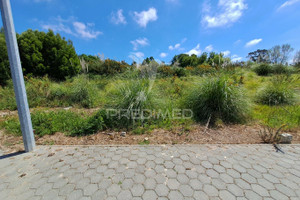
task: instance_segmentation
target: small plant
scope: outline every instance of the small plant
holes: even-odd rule
[[[254,71],[257,75],[262,76],[266,76],[270,75],[273,71],[272,67],[268,64],[261,64],[257,66],[254,68]]]
[[[194,117],[197,121],[204,122],[206,123],[209,119],[209,123],[214,125],[218,118],[219,119],[226,123],[237,123],[245,121],[248,110],[248,103],[247,98],[244,94],[240,86],[234,84],[229,82],[228,78],[224,77],[210,77],[205,79],[202,83],[190,92],[187,96],[184,102],[185,108],[189,108],[193,111]]]
[[[287,125],[283,125],[281,126],[276,130],[270,127],[264,127],[262,131],[261,129],[259,132],[259,135],[264,143],[269,143],[274,144],[279,143],[280,139],[280,136],[281,130]]]
[[[145,138],[145,139],[137,144],[142,145],[149,145],[150,143],[149,139],[147,138]]]

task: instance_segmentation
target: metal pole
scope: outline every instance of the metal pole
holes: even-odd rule
[[[23,74],[21,65],[19,52],[17,42],[15,30],[13,22],[11,7],[9,0],[0,0],[1,14],[4,28],[8,54],[9,58],[10,66],[15,93],[18,111],[21,127],[23,138],[24,147],[26,152],[29,152],[33,150],[35,146],[35,142],[33,132],[32,124],[27,99],[26,91],[25,87]]]

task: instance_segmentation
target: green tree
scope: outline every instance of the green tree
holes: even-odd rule
[[[1,28],[0,37],[0,85],[5,85],[7,80],[11,79],[10,78],[10,72],[8,56],[7,51],[6,43],[5,39],[4,32],[3,28]]]
[[[73,46],[72,41],[69,40],[67,41],[58,34],[55,35],[53,31],[49,29],[49,32],[44,35],[42,33],[43,41],[42,39],[43,45],[42,53],[44,61],[44,66],[46,66],[47,74],[51,77],[58,80],[63,80],[69,76],[73,76],[79,73],[81,68],[80,65],[80,61]]]
[[[20,51],[20,57],[22,62],[22,66],[25,74],[32,74],[36,76],[42,76],[46,74],[48,70],[44,65],[44,61],[42,53],[43,48],[43,44],[41,38],[41,33],[37,31],[33,31],[30,29],[20,34],[22,35],[18,35],[18,43]]]
[[[268,50],[264,49],[258,49],[258,50],[248,53],[248,57],[250,60],[251,61],[258,63],[269,63],[270,61],[270,57],[269,53],[270,53]]]

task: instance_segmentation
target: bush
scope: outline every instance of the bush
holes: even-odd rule
[[[86,120],[78,114],[74,113],[70,111],[66,111],[62,110],[63,111],[38,111],[31,114],[33,128],[36,136],[37,135],[38,136],[51,135],[57,132],[60,132],[68,134],[68,133],[72,132],[76,124],[83,124]],[[20,124],[18,118],[10,118],[5,121],[4,122],[2,126],[10,133],[14,134],[15,135],[21,135],[21,133]]]
[[[273,81],[272,83],[264,87],[258,91],[258,93],[256,97],[256,102],[261,104],[273,106],[276,105],[288,105],[293,103],[294,98],[295,94],[292,88],[290,88],[288,84],[274,83]]]
[[[99,131],[106,129],[107,127],[105,124],[105,120],[108,124],[110,123],[107,117],[106,112],[105,110],[100,110],[95,114],[84,121],[78,121],[78,123],[74,124],[74,125],[71,132],[70,133],[71,136],[81,136],[93,134],[98,132]]]
[[[273,68],[273,73],[276,74],[289,74],[290,72],[290,71],[287,66],[281,65],[274,65]]]
[[[185,108],[189,108],[193,111],[196,121],[207,122],[210,118],[210,124],[214,124],[219,119],[226,123],[237,123],[245,121],[248,111],[248,101],[241,88],[238,86],[229,82],[228,78],[224,77],[207,77],[201,84],[197,85],[195,89],[191,90],[184,101]]]
[[[261,64],[259,65],[255,67],[254,66],[254,71],[257,75],[262,76],[266,76],[270,75],[273,71],[272,67],[268,64]]]

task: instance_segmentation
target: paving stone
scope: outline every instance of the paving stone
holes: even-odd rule
[[[199,200],[209,200],[210,199],[208,195],[202,191],[195,191],[194,193],[194,197],[193,195],[194,199]]]
[[[167,196],[169,192],[169,189],[166,185],[162,184],[158,184],[155,189],[156,194],[161,197]]]
[[[132,195],[130,191],[128,190],[124,190],[122,191],[121,191],[117,197],[118,200],[131,200],[132,199]]]
[[[189,184],[193,189],[194,190],[201,190],[203,185],[202,184],[199,180],[195,179],[191,179],[193,180],[190,180]]]
[[[137,197],[141,197],[143,194],[145,189],[144,189],[143,185],[139,184],[134,185],[131,189],[131,192],[133,196]]]
[[[179,190],[184,197],[192,197],[193,195],[193,189],[188,185],[181,185],[180,187],[179,185]]]
[[[182,194],[178,191],[170,191],[169,195],[168,196],[169,200],[183,200],[184,198]]]
[[[120,193],[121,189],[119,185],[115,184],[112,184],[111,186],[107,188],[107,192],[108,196],[116,196]]]
[[[250,190],[245,190],[244,193],[245,191],[245,196],[247,199],[256,200],[262,200],[262,197],[260,196],[256,193]]]
[[[98,190],[98,185],[96,184],[90,184],[84,188],[83,191],[83,192],[85,196],[90,196]]]
[[[156,180],[154,179],[149,178],[147,179],[146,180],[144,184],[145,188],[145,189],[150,190],[152,190],[150,189],[154,190],[156,186]]]
[[[0,199],[18,200],[35,199],[124,199],[212,199],[237,199],[241,200],[248,199],[278,199],[282,200],[287,199],[295,200],[300,198],[300,155],[300,145],[290,145],[284,146],[286,154],[277,154],[271,145],[200,145],[178,146],[159,146],[107,147],[103,146],[85,147],[40,147],[34,152],[7,159],[0,159]],[[47,157],[52,152],[53,156]]]
[[[266,189],[261,186],[257,184],[252,184],[251,186],[253,191],[260,195],[260,196],[265,197],[270,196],[268,191]]]
[[[211,197],[218,196],[218,191],[214,186],[210,185],[204,185],[203,187],[203,191],[209,196]]]
[[[93,194],[91,198],[93,199],[91,200],[105,200],[111,198],[116,198],[114,197],[107,197],[107,195],[105,191],[106,190],[99,190],[97,191]]]
[[[278,200],[288,200],[289,198],[287,196],[276,190],[271,190],[270,193],[270,195],[273,199]]]
[[[220,199],[225,200],[235,200],[236,199],[234,195],[233,195],[229,192],[225,190],[221,190],[219,194]]]
[[[150,190],[149,190],[145,191],[145,192],[142,197],[143,199],[144,200],[155,200],[159,197],[157,195],[154,191]]]
[[[80,199],[83,195],[82,190],[74,190],[67,196],[67,200],[75,200]]]
[[[228,191],[230,192],[237,197],[245,196],[244,195],[244,193],[242,189],[237,185],[233,184],[229,184],[228,186],[227,184]]]
[[[184,174],[178,174],[177,177],[178,182],[182,184],[187,184],[189,182],[189,178]]]

